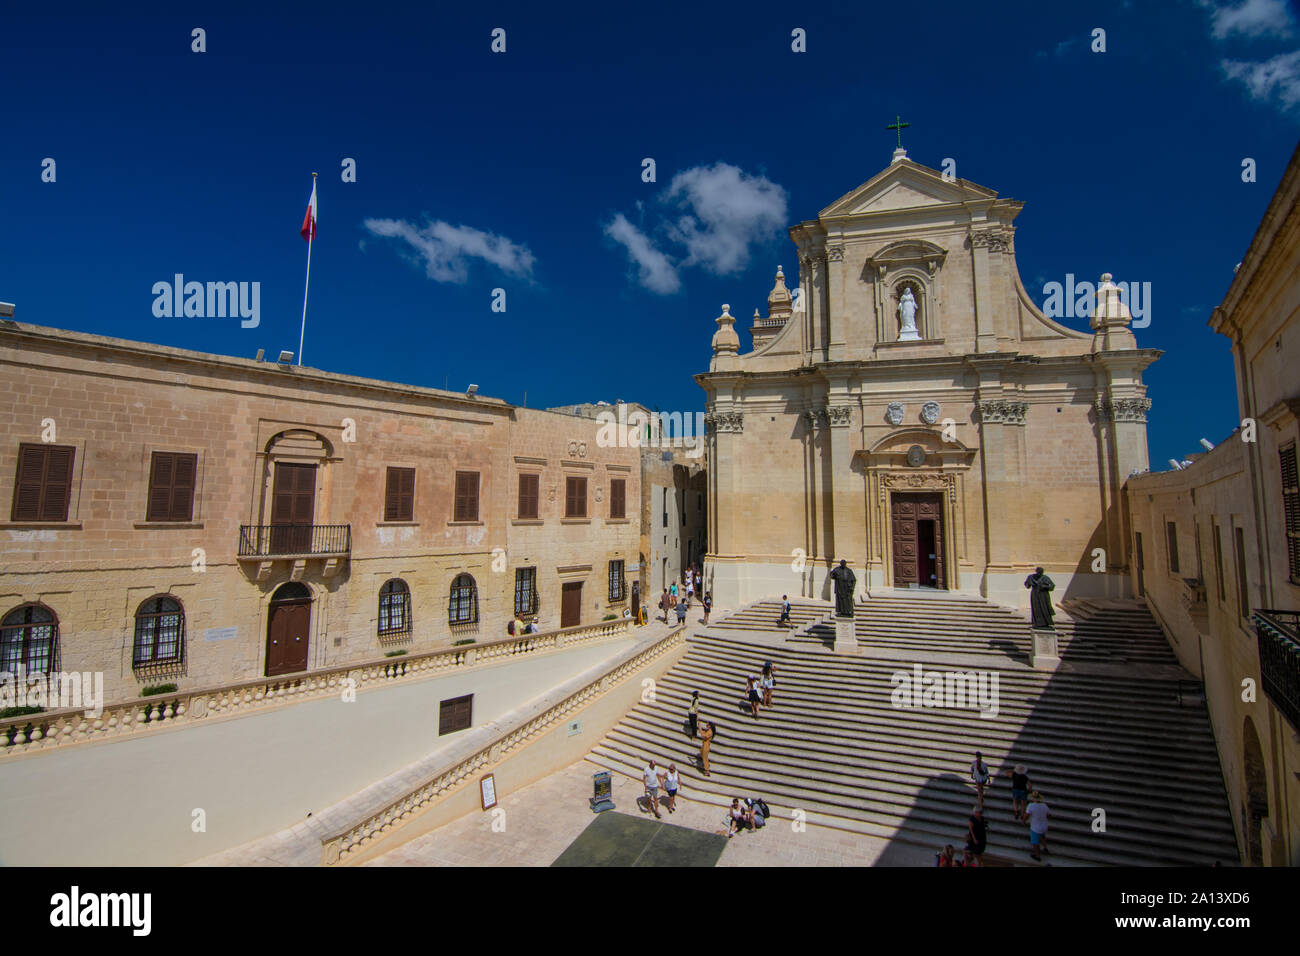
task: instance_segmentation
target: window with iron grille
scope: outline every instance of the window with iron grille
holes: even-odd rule
[[[379,599],[378,636],[387,636],[411,633],[410,598],[409,588],[402,579],[391,579],[382,586]]]
[[[75,450],[73,446],[20,443],[11,517],[12,521],[45,521],[58,522],[67,521],[71,490]]]
[[[518,519],[537,519],[539,515],[539,476],[535,474],[520,474],[518,485]]]
[[[1168,569],[1171,574],[1176,574],[1180,572],[1177,532],[1177,528],[1175,522],[1166,522],[1168,557]]]
[[[609,599],[611,603],[624,600],[625,593],[624,574],[624,562],[619,560],[609,562]]]
[[[565,516],[572,518],[583,518],[587,516],[587,479],[583,477],[567,476],[566,483]]]
[[[1289,578],[1292,583],[1300,584],[1300,477],[1297,466],[1297,448],[1294,442],[1280,450],[1281,480],[1284,517],[1284,531],[1289,571]]]
[[[533,615],[537,610],[536,567],[517,568],[516,573],[514,601],[514,612],[516,616]]]
[[[455,489],[454,521],[477,521],[479,514],[478,498],[479,494],[479,472],[456,472]]]
[[[626,490],[626,479],[611,479],[610,488],[609,518],[614,519],[622,519],[626,517],[626,504],[625,500]]]
[[[194,490],[196,481],[197,455],[192,453],[153,452],[151,461],[146,520],[153,522],[187,522],[192,520]]]
[[[183,609],[178,601],[171,596],[163,595],[148,599],[139,606],[136,613],[133,658],[133,666],[179,662],[183,657],[185,619]]]
[[[388,467],[386,477],[384,522],[413,522],[413,498],[416,469],[401,467]]]
[[[451,587],[449,609],[449,625],[459,625],[478,622],[477,594],[475,582],[471,575],[461,574],[454,579]]]
[[[57,619],[51,610],[41,605],[31,604],[16,608],[7,614],[0,623],[0,670],[15,674],[21,666],[28,675],[51,673],[57,653],[58,627]]]

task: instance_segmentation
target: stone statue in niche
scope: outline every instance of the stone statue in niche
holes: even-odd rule
[[[899,341],[915,341],[920,339],[916,323],[916,316],[918,304],[913,294],[911,285],[905,287],[899,301],[898,312],[900,319],[900,326]]]

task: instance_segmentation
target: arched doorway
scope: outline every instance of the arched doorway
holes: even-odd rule
[[[269,676],[304,671],[308,668],[309,641],[312,597],[309,589],[301,583],[289,582],[277,589],[272,598],[268,617],[265,674]]]
[[[1243,728],[1243,743],[1244,791],[1241,809],[1247,863],[1252,866],[1263,866],[1262,820],[1269,815],[1266,771],[1263,753],[1257,733],[1250,718],[1245,718]]]

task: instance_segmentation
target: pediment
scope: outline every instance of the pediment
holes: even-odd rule
[[[868,181],[822,210],[819,215],[821,219],[961,203],[976,200],[994,200],[997,196],[996,192],[964,180],[946,181],[939,171],[922,166],[907,159],[901,159]]]

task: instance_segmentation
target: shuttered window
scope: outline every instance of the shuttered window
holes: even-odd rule
[[[626,504],[625,500],[626,488],[626,479],[612,479],[610,485],[609,518],[614,519],[622,519],[626,517]]]
[[[1234,529],[1235,541],[1235,552],[1237,575],[1237,586],[1239,611],[1240,617],[1250,618],[1250,600],[1247,571],[1247,560],[1245,548],[1243,529],[1238,527]]]
[[[440,702],[438,735],[443,735],[472,727],[473,694],[456,698],[444,700]]]
[[[1226,596],[1221,535],[1220,527],[1216,524],[1212,524],[1213,536],[1213,546],[1218,598],[1220,602],[1226,601]]]
[[[384,520],[388,522],[413,522],[413,497],[415,478],[415,468],[387,467]]]
[[[20,445],[11,520],[18,521],[43,521],[60,522],[68,520],[75,447],[25,443]]]
[[[456,472],[455,488],[454,521],[477,521],[479,514],[479,472]]]
[[[1284,530],[1290,579],[1292,583],[1300,584],[1300,477],[1297,466],[1297,445],[1293,443],[1280,450],[1281,478],[1284,518]]]
[[[518,519],[537,519],[539,515],[539,476],[535,474],[520,474],[519,478],[518,491]]]
[[[1178,574],[1180,570],[1177,530],[1175,522],[1166,522],[1168,557],[1168,569],[1171,574]]]
[[[566,480],[565,517],[575,518],[587,517],[587,478],[568,476]]]
[[[153,452],[151,462],[146,520],[157,522],[178,521],[191,522],[193,515],[193,502],[198,455],[190,453]]]

